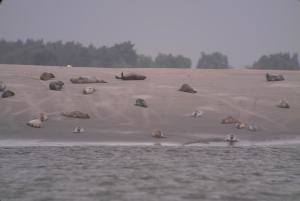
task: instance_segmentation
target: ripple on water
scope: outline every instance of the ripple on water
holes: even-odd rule
[[[60,146],[32,147],[0,147],[0,200],[109,200],[200,200],[279,200],[300,200],[299,188],[300,184],[300,145],[288,145],[287,146],[235,147],[184,147],[142,146],[74,146],[64,147]]]

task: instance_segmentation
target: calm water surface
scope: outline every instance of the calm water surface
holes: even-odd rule
[[[300,145],[284,145],[280,146],[220,147],[176,147],[154,146],[78,146],[0,147],[0,201],[19,200],[25,201],[38,200],[101,200],[154,201],[165,200],[169,201],[184,200],[207,200],[244,201],[256,200],[281,201],[300,201]]]

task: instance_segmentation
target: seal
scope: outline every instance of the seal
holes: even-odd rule
[[[290,108],[290,105],[287,103],[289,102],[283,99],[281,99],[277,105],[277,107],[281,108],[285,108],[286,109]]]
[[[7,90],[3,92],[1,96],[3,98],[7,98],[15,95],[15,93],[13,91]]]
[[[145,100],[140,98],[136,99],[135,105],[141,107],[147,108],[148,106]]]
[[[266,80],[269,81],[281,81],[286,79],[283,77],[283,75],[278,74],[280,75],[272,75],[268,73],[266,73]]]
[[[107,83],[106,81],[97,79],[98,78],[92,77],[88,77],[78,76],[80,77],[71,78],[70,81],[74,84],[80,84],[95,83]]]
[[[162,132],[160,129],[155,129],[154,131],[153,129],[152,136],[152,137],[157,138],[166,138],[166,137]]]
[[[49,80],[53,78],[55,78],[54,74],[46,72],[42,73],[40,76],[40,80],[44,80],[45,81]]]
[[[193,89],[190,85],[186,84],[184,84],[180,87],[179,91],[190,93],[197,93],[197,91]]]
[[[84,93],[85,95],[94,93],[96,90],[95,88],[91,87],[85,87],[83,91],[83,95]]]
[[[35,128],[41,128],[42,122],[40,119],[32,119],[34,120],[30,120],[27,124],[29,126]]]
[[[73,133],[81,133],[85,132],[84,128],[83,128],[79,126],[78,126],[74,128]]]
[[[75,118],[88,119],[91,117],[86,113],[85,113],[78,111],[74,111],[70,112],[63,112],[62,115],[66,117]]]
[[[191,114],[191,117],[198,118],[202,116],[203,116],[204,112],[202,111],[197,110],[195,111]]]
[[[50,90],[61,91],[64,85],[64,82],[60,81],[53,81],[49,83],[49,88]]]
[[[130,73],[125,75],[124,74],[122,71],[121,76],[115,76],[116,79],[127,80],[145,80],[146,78],[146,76],[134,73]]]
[[[226,140],[227,142],[232,143],[238,142],[238,141],[237,137],[233,134],[231,134],[227,136]]]
[[[227,117],[223,119],[222,119],[221,123],[224,124],[234,124],[239,123],[241,122],[237,119],[231,116],[229,116]]]

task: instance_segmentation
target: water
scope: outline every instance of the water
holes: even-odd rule
[[[300,201],[300,145],[279,145],[275,146],[213,147],[153,146],[41,146],[13,147],[0,147],[0,201],[19,200],[25,201],[40,200],[104,200],[152,201],[166,200],[170,201],[183,200],[197,200],[248,201],[252,200],[289,201]]]

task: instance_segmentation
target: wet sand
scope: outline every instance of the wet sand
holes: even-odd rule
[[[230,133],[236,134],[240,141],[253,141],[284,140],[298,138],[300,129],[300,72],[294,71],[235,70],[203,70],[181,69],[121,69],[76,67],[76,68],[38,66],[8,65],[0,64],[0,80],[6,83],[7,88],[17,93],[14,97],[0,99],[0,140],[36,140],[62,142],[129,142],[148,143],[157,142],[170,143],[217,142],[221,141]],[[231,125],[221,124],[221,120],[229,115],[238,118],[243,122],[257,125],[260,129],[256,132],[252,132],[245,129],[238,129]],[[65,83],[63,91],[52,91],[47,87],[52,80],[43,81],[38,78],[42,72],[51,72],[57,77],[53,80],[60,80]],[[85,84],[71,84],[70,77],[94,76],[109,83]],[[122,73],[136,72],[147,76],[147,80],[133,81],[124,81],[115,79],[115,75]],[[29,128],[26,123],[37,116],[41,111],[49,114],[49,120],[45,122],[41,128]],[[68,112],[78,110],[89,114],[91,119],[73,119],[62,116],[60,112]],[[283,74],[286,80],[278,82],[266,82],[265,77],[266,72]],[[190,85],[199,93],[193,94],[177,91],[184,82]],[[154,129],[161,129],[167,137],[163,139],[155,139],[150,136]],[[281,98],[285,98],[291,106],[290,110],[275,107]],[[137,98],[142,98],[146,100],[149,108],[142,108],[134,105]],[[96,87],[96,93],[88,95],[82,94],[82,89],[87,86]],[[71,133],[76,126],[82,126],[86,133],[78,134]],[[198,118],[193,118],[189,115],[196,110],[201,110],[204,115]]]

